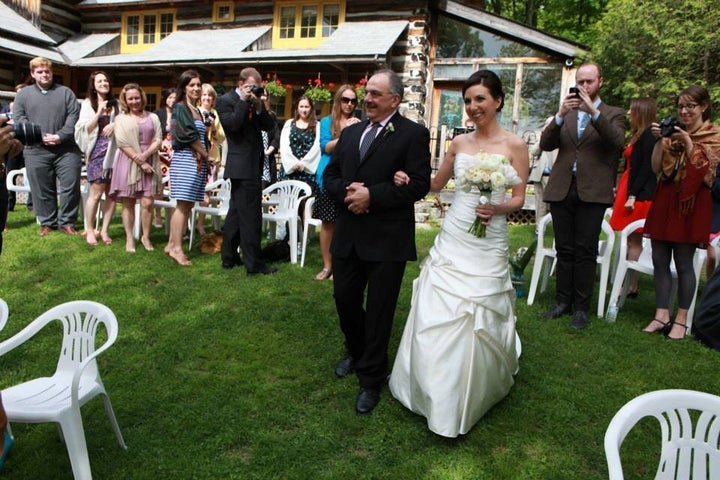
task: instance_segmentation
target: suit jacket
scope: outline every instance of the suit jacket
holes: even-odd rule
[[[346,259],[354,249],[359,258],[365,261],[404,261],[416,259],[414,208],[414,203],[424,197],[429,189],[431,172],[428,130],[396,113],[377,135],[364,159],[360,160],[359,149],[361,136],[367,125],[367,121],[347,127],[342,132],[323,177],[326,192],[338,203],[340,210],[331,245],[331,254]],[[370,192],[369,213],[356,215],[348,210],[344,200],[347,186],[353,182],[363,182]],[[406,172],[412,180],[406,185],[396,186],[393,181],[394,173],[399,170]]]
[[[625,113],[622,109],[601,103],[599,106],[600,114],[596,122],[589,122],[580,140],[577,135],[578,117],[578,109],[565,114],[563,126],[558,126],[554,119],[546,126],[541,135],[540,146],[543,151],[559,150],[552,168],[548,182],[544,190],[544,200],[548,202],[556,202],[564,200],[567,196],[572,182],[572,165],[577,159],[576,186],[578,195],[581,201],[612,205],[614,198],[613,189],[615,185],[618,162],[624,146]]]
[[[654,146],[657,140],[652,134],[651,127],[647,127],[639,137],[633,146],[631,157],[629,178],[628,185],[628,195],[634,195],[638,201],[651,200],[654,194],[657,180],[657,176],[652,170],[651,159]]]
[[[223,128],[225,132],[228,146],[226,163],[224,174],[224,179],[255,179],[259,182],[261,177],[264,152],[261,130],[271,131],[276,123],[264,107],[260,114],[256,113],[251,103],[241,100],[236,91],[232,90],[218,98],[216,108]]]

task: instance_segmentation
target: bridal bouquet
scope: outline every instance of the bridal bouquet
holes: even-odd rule
[[[476,154],[477,160],[475,164],[469,168],[460,172],[456,181],[456,186],[466,192],[470,192],[473,188],[477,188],[481,193],[480,204],[485,205],[490,202],[490,197],[493,191],[504,191],[509,187],[519,184],[521,180],[517,173],[504,156],[480,151]],[[486,236],[486,225],[484,220],[477,215],[475,220],[468,231],[481,239]]]

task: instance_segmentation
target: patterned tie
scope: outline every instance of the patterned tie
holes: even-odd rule
[[[578,139],[582,138],[584,131],[588,124],[590,119],[590,115],[587,113],[583,112],[579,112],[578,133]]]
[[[370,146],[375,139],[377,134],[378,129],[381,127],[381,123],[377,122],[373,122],[371,127],[364,136],[359,149],[360,157],[361,161],[365,156]]]

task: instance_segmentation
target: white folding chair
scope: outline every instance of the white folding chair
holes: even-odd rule
[[[220,227],[220,218],[227,215],[229,208],[231,192],[231,187],[230,180],[220,179],[207,185],[205,189],[209,196],[210,201],[208,206],[203,206],[196,203],[192,210],[190,217],[190,242],[189,249],[192,248],[195,230],[196,215],[201,213],[212,217],[214,229],[219,231]]]
[[[540,283],[540,294],[546,290],[549,277],[553,271],[556,260],[556,253],[554,241],[548,246],[549,239],[545,239],[546,228],[552,222],[551,213],[546,213],[537,224],[537,246],[535,254],[535,258],[528,295],[527,304],[532,306]],[[608,221],[610,208],[605,213],[601,228],[605,238],[598,239],[598,253],[596,260],[600,270],[597,313],[598,317],[603,317],[608,282],[615,239],[615,234]]]
[[[17,193],[21,193],[30,194],[31,190],[25,166],[24,168],[13,170],[8,171],[6,177],[6,186],[8,191],[12,191]],[[19,185],[18,183],[18,177],[21,177],[22,181]],[[36,220],[39,225],[39,221],[36,216]]]
[[[270,197],[273,203],[276,207],[273,212],[263,212],[262,217],[263,221],[287,224],[290,235],[289,243],[291,259],[291,263],[297,263],[297,259],[298,237],[297,233],[299,218],[299,214],[298,209],[302,200],[311,196],[312,190],[310,186],[305,182],[294,180],[283,180],[275,183],[265,188],[262,193],[263,197]]]
[[[62,344],[56,370],[52,376],[37,378],[3,390],[3,403],[10,423],[57,423],[68,451],[75,480],[88,480],[92,478],[80,408],[94,397],[101,396],[118,442],[123,449],[127,448],[118,425],[113,408],[100,376],[96,358],[114,343],[118,334],[118,325],[116,317],[108,307],[92,301],[74,301],[57,306],[44,313],[11,338],[0,343],[0,357],[28,341],[46,326],[57,321],[61,324]],[[101,324],[106,330],[106,341],[96,350],[96,335]]]
[[[165,234],[169,236],[170,222],[170,218],[173,211],[177,204],[175,199],[170,198],[169,184],[170,176],[165,176],[162,180],[163,185],[162,198],[156,198],[153,202],[153,208],[163,208],[165,212]]]
[[[628,433],[642,418],[650,416],[657,418],[661,428],[660,443],[660,458],[658,468],[654,478],[658,480],[683,479],[705,479],[720,480],[720,397],[708,393],[679,389],[677,390],[660,390],[643,394],[629,401],[615,414],[606,431],[604,439],[604,445],[610,480],[624,480],[620,453],[620,448]]]
[[[627,296],[630,283],[625,280],[630,270],[652,276],[654,275],[654,268],[652,260],[652,247],[650,239],[643,238],[642,252],[638,260],[627,260],[627,238],[638,229],[643,227],[646,219],[641,219],[630,223],[621,231],[618,240],[620,244],[617,262],[617,268],[608,304],[608,321],[615,321],[620,309],[623,305]],[[696,278],[695,291],[692,302],[688,311],[686,333],[691,331],[692,323],[700,277],[706,258],[706,251],[702,249],[696,249],[693,260],[693,267]],[[673,277],[673,287],[672,287],[669,307],[672,311],[673,304],[676,294],[677,271],[673,260],[671,264],[671,273]]]
[[[320,219],[312,217],[313,209],[315,201],[315,197],[309,197],[305,203],[303,218],[303,236],[302,243],[301,260],[300,264],[301,268],[304,267],[304,264],[310,227],[318,228],[322,225],[322,221]]]

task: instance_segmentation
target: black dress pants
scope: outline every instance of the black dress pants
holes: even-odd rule
[[[595,280],[597,250],[604,214],[608,205],[597,203],[585,202],[579,199],[574,180],[567,196],[563,201],[551,203],[551,211],[557,256],[556,302],[572,305],[576,311],[589,312]]]
[[[360,259],[354,252],[347,258],[333,257],[334,297],[342,331],[345,337],[346,347],[353,360],[361,388],[381,389],[388,376],[388,356],[387,352],[395,311],[406,264],[406,261],[386,262],[371,262]]]
[[[257,271],[265,266],[261,258],[260,242],[262,225],[261,195],[260,178],[256,180],[231,179],[231,192],[230,205],[223,229],[223,243],[221,251],[222,262],[230,264],[234,263],[239,259],[238,248],[242,250],[244,265],[248,271]]]

